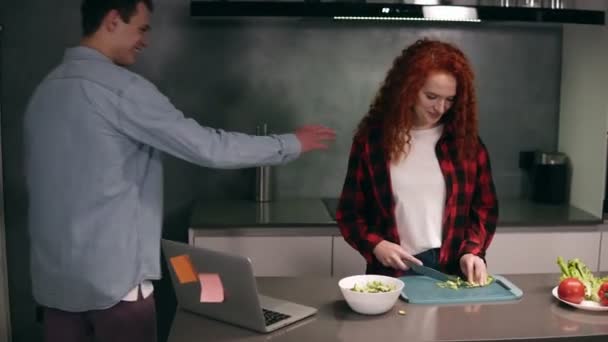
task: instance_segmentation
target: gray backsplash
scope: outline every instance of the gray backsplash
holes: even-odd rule
[[[518,151],[529,149],[552,149],[556,148],[559,105],[561,31],[560,27],[523,27],[492,25],[451,25],[356,23],[330,22],[323,20],[276,19],[262,20],[189,21],[169,20],[169,15],[163,13],[159,17],[151,47],[137,69],[152,79],[180,108],[203,124],[253,133],[257,124],[266,122],[274,132],[285,132],[305,123],[322,123],[338,130],[338,140],[328,151],[307,155],[295,162],[275,168],[277,198],[336,196],[341,191],[353,130],[366,111],[393,59],[404,47],[423,36],[438,38],[457,44],[469,55],[477,74],[481,134],[491,153],[497,189],[501,197],[518,197],[521,193],[522,173],[518,167]],[[205,198],[251,198],[251,171],[220,172],[206,170],[171,159],[168,163],[168,196],[183,196],[173,191],[184,190]],[[170,177],[186,173],[187,177]]]
[[[188,18],[188,0],[157,0],[150,46],[134,69],[151,80],[183,111],[203,124],[226,129],[254,133],[256,125],[266,121],[274,132],[290,131],[302,124],[321,123],[337,129],[338,139],[328,151],[306,155],[293,163],[275,169],[277,198],[336,196],[341,190],[353,130],[367,109],[393,59],[403,48],[422,36],[439,38],[458,44],[469,55],[477,73],[481,134],[490,150],[498,192],[503,197],[519,196],[522,175],[518,167],[518,151],[525,149],[554,149],[557,142],[560,76],[561,28],[554,26],[537,26],[456,24],[356,23],[290,19],[201,21]],[[27,1],[1,1],[0,21],[4,26],[2,59],[2,127],[7,240],[11,313],[16,340],[33,341],[34,311],[28,272],[28,240],[26,226],[26,195],[23,169],[22,124],[25,105],[36,84],[60,59],[66,46],[77,44],[79,37],[79,0],[31,0]],[[165,190],[166,231],[183,230],[187,225],[188,207],[195,198],[253,198],[253,170],[209,170],[169,157],[166,162]]]

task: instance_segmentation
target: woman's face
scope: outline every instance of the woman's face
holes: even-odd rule
[[[417,95],[417,100],[414,107],[415,118],[413,126],[416,129],[421,129],[430,128],[438,125],[440,120],[445,113],[450,109],[454,102],[457,89],[457,81],[451,74],[443,72],[436,72],[429,75]]]

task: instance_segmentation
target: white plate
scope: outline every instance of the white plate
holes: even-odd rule
[[[602,306],[597,302],[587,300],[583,300],[580,304],[573,303],[563,300],[558,296],[558,291],[557,293],[558,286],[555,286],[552,291],[552,294],[554,297],[562,302],[577,308],[579,309],[593,311],[608,311],[608,306]]]

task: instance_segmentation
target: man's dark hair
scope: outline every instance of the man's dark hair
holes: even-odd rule
[[[83,0],[81,7],[81,12],[83,35],[85,36],[89,36],[98,30],[105,15],[112,10],[117,10],[121,18],[125,23],[129,22],[131,17],[135,14],[137,5],[141,2],[147,7],[149,11],[153,11],[154,7],[152,0]]]

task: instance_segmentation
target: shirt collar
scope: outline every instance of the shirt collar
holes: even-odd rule
[[[66,49],[64,56],[64,61],[73,60],[92,60],[103,61],[112,63],[111,59],[101,53],[97,50],[92,48],[80,45],[80,46],[70,48]]]

